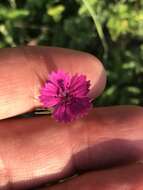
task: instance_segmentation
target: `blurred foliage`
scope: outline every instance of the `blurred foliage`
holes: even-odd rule
[[[106,89],[102,95],[94,101],[96,105],[132,104],[139,105],[143,105],[143,26],[143,0],[73,0],[4,0],[6,1],[0,0],[0,47],[11,47],[19,45],[51,45],[77,49],[89,52],[95,55],[102,60],[107,70],[108,80]]]

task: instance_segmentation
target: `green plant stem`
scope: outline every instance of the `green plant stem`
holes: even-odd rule
[[[89,0],[82,0],[84,4],[89,12],[89,13],[91,16],[95,25],[96,29],[102,44],[104,49],[104,57],[107,57],[108,48],[104,35],[101,24],[100,23],[97,18],[96,14],[94,10],[91,6],[89,2],[87,1]]]

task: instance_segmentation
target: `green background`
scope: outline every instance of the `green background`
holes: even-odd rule
[[[47,45],[57,46],[76,49],[86,51],[95,55],[103,62],[107,71],[108,79],[107,86],[103,94],[94,101],[97,106],[104,105],[127,104],[143,105],[143,33],[143,0],[0,0],[0,48],[9,47],[14,47],[18,45]]]

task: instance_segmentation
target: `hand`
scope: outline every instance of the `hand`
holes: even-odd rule
[[[47,190],[96,190],[141,190],[143,186],[143,166],[141,163],[143,156],[143,108],[131,106],[123,106],[96,108],[90,112],[87,116],[80,120],[67,124],[58,123],[48,116],[42,116],[30,118],[16,118],[6,119],[13,116],[33,110],[41,105],[38,100],[39,91],[44,80],[46,80],[48,73],[57,68],[72,72],[84,73],[91,80],[92,88],[90,96],[95,97],[99,95],[104,89],[106,79],[105,72],[101,63],[94,57],[88,54],[64,49],[40,47],[29,47],[25,48],[1,49],[0,54],[0,119],[5,119],[0,121],[0,189],[4,190],[7,189],[25,189],[35,187],[44,184],[54,184],[46,186],[40,189]],[[56,183],[58,181],[77,174],[62,183]]]

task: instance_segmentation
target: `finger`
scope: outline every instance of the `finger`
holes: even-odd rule
[[[45,116],[35,118],[23,119],[11,119],[0,121],[0,159],[2,164],[0,164],[0,184],[5,184],[5,187],[8,187],[10,183],[13,189],[33,186],[47,182],[58,180],[84,170],[99,169],[110,167],[115,165],[119,165],[137,161],[143,159],[143,108],[127,106],[116,106],[118,107],[100,108],[94,109],[90,114],[83,119],[69,124],[60,124],[55,122],[52,118]]]
[[[98,172],[91,172],[69,180],[63,183],[56,185],[52,187],[42,188],[38,190],[71,190],[75,189],[82,190],[127,190],[142,190],[143,188],[143,165],[141,164],[135,164],[133,165],[132,165],[121,167],[115,169],[111,169]]]
[[[91,80],[91,89],[90,96],[95,97],[99,95],[102,91],[105,85],[106,78],[105,76],[105,72],[102,65],[99,60],[93,56],[89,54],[81,52],[59,48],[37,47],[24,47],[26,48],[21,48],[1,49],[0,52],[0,106],[0,119],[6,118],[29,111],[35,108],[40,106],[38,98],[40,89],[43,84],[48,77],[49,72],[60,69],[71,73],[82,73],[86,75],[89,80]]]

